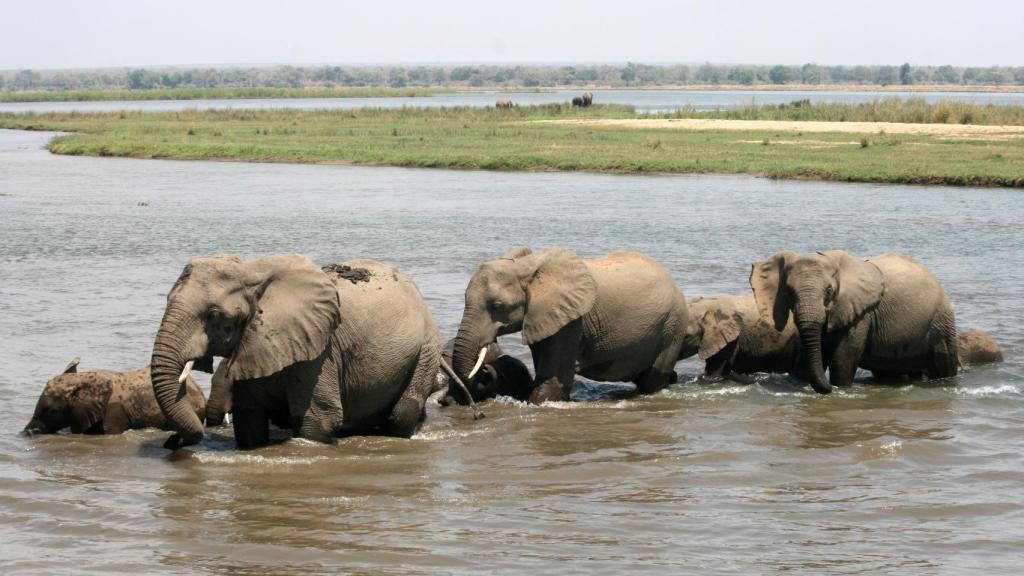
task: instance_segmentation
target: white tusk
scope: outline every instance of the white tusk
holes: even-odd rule
[[[484,346],[480,351],[479,356],[476,363],[473,368],[468,375],[467,380],[472,380],[475,375],[479,370],[483,364],[486,356],[488,347]]]
[[[178,380],[179,384],[184,383],[189,375],[192,368],[194,364],[194,360],[191,360],[186,363]]]

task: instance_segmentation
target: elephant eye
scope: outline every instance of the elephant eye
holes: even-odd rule
[[[833,299],[834,295],[834,288],[830,285],[826,287],[825,294],[825,304],[831,303]]]

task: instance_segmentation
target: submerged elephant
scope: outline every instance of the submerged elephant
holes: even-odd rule
[[[750,281],[761,315],[780,331],[787,325],[791,312],[803,347],[803,371],[815,390],[825,395],[834,387],[851,384],[858,366],[882,377],[927,374],[931,379],[954,376],[958,370],[957,345],[954,312],[944,290],[930,270],[906,254],[891,253],[864,259],[836,250],[811,255],[800,255],[791,251],[778,252],[767,260],[753,264]],[[826,366],[829,372],[828,382],[824,374]]]
[[[705,375],[727,377],[732,373],[747,374],[761,372],[798,374],[800,370],[800,345],[798,333],[790,315],[781,332],[760,315],[753,293],[741,296],[698,298],[688,300],[689,316],[684,343],[680,355],[680,360],[696,355],[706,362]]]
[[[527,400],[532,389],[533,378],[525,364],[517,358],[506,354],[495,341],[488,346],[483,365],[474,379],[465,383],[475,403],[498,396],[507,396],[520,400]],[[453,382],[448,374],[442,370],[439,374],[436,390],[445,389],[446,393],[438,402],[446,407],[452,403],[468,404],[465,393],[460,386]],[[442,358],[451,366],[454,344],[454,339],[446,343],[442,351]]]
[[[495,104],[495,107],[499,109],[508,108],[513,108],[514,104],[512,100],[508,99],[498,99]]]
[[[548,400],[567,400],[576,373],[598,381],[633,381],[641,393],[654,393],[670,383],[685,333],[688,311],[683,294],[664,267],[648,256],[632,252],[616,252],[599,259],[584,260],[564,248],[535,252],[525,247],[512,250],[496,260],[481,264],[466,288],[464,313],[454,344],[453,369],[465,381],[471,381],[485,361],[489,347],[498,336],[522,331],[523,342],[531,348],[535,372],[534,387],[528,399],[536,404]]]
[[[958,348],[958,356],[962,366],[968,366],[986,363],[995,363],[1003,361],[1003,355],[1000,346],[987,332],[979,331],[959,332],[957,336]]]
[[[131,372],[100,371],[76,372],[80,360],[76,357],[68,365],[62,374],[48,381],[36,405],[32,418],[23,431],[28,434],[52,434],[69,427],[73,433],[96,434],[119,434],[129,429],[157,428],[170,429],[169,423],[160,409],[153,394],[149,366]],[[193,378],[185,380],[183,408],[198,416],[205,410],[205,399],[201,390]]]
[[[182,402],[181,383],[195,363],[205,371],[211,370],[213,355],[228,358],[224,376],[232,383],[232,406],[236,442],[240,448],[258,447],[269,442],[269,418],[287,405],[293,435],[322,442],[343,434],[372,433],[411,437],[424,416],[424,406],[437,372],[441,336],[414,282],[390,266],[366,259],[320,268],[301,255],[279,255],[247,260],[224,255],[190,260],[169,294],[167,307],[153,346],[152,373],[157,401],[177,432],[164,446],[172,449],[199,442],[203,436],[202,420]]]

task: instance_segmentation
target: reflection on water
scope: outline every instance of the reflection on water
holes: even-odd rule
[[[39,149],[47,135],[0,131],[0,396],[0,572],[29,574],[76,571],[103,573],[203,572],[366,573],[760,573],[789,571],[842,574],[1007,572],[1024,544],[1024,360],[1024,252],[1024,198],[1018,191],[785,182],[738,177],[643,177],[573,174],[524,174],[343,167],[170,162],[56,157]],[[572,392],[577,402],[535,407],[504,399],[482,405],[488,418],[474,423],[468,409],[429,405],[426,425],[413,439],[349,438],[328,446],[293,440],[245,453],[234,451],[230,428],[214,428],[200,446],[171,455],[161,448],[164,431],[132,431],[117,437],[52,436],[29,439],[18,436],[45,381],[80,354],[83,369],[136,368],[146,363],[167,292],[188,257],[229,251],[245,256],[297,251],[325,263],[361,256],[387,260],[416,279],[446,338],[455,332],[461,313],[464,286],[478,263],[520,244],[570,247],[590,258],[619,248],[645,251],[663,261],[689,295],[746,292],[750,263],[784,247],[802,251],[841,247],[862,255],[900,249],[923,259],[945,283],[962,326],[988,330],[1005,346],[1005,364],[976,367],[949,381],[878,386],[868,378],[825,398],[785,376],[763,376],[750,386],[700,379],[696,360],[679,363],[682,382],[651,398],[616,398],[616,387],[582,382]],[[501,339],[506,350],[528,360],[528,349],[514,336]]]

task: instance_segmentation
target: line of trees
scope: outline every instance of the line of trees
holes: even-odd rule
[[[784,85],[789,84],[836,84],[895,85],[928,84],[953,85],[1024,85],[1024,67],[975,67],[890,65],[872,66],[828,66],[809,63],[801,66],[721,65],[709,63],[697,66],[677,65],[650,65],[630,62],[625,65],[556,66],[525,65],[521,66],[482,65],[446,66],[350,66],[178,69],[174,68],[95,71],[43,71],[25,70],[0,72],[0,91],[48,90],[255,87],[431,87],[499,86],[513,88],[601,85],[617,87],[702,84]]]

